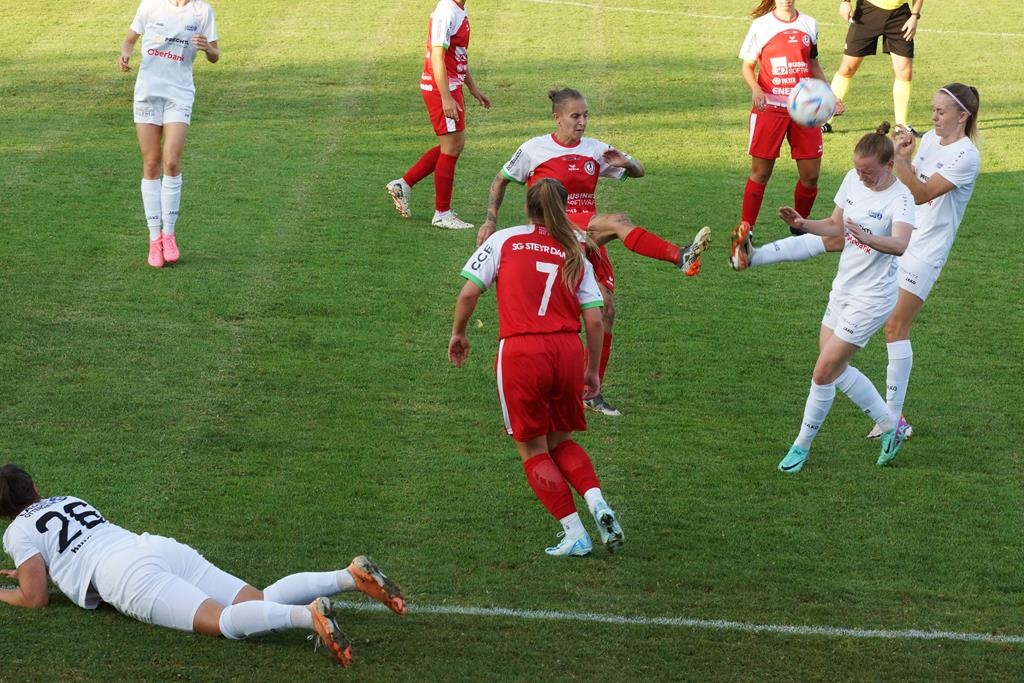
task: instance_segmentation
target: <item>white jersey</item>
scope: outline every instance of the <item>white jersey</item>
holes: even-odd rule
[[[83,608],[95,609],[100,601],[100,596],[92,584],[95,571],[103,557],[127,544],[136,542],[139,536],[105,520],[96,509],[81,499],[68,496],[46,498],[28,507],[13,520],[3,535],[3,548],[17,568],[36,555],[41,555],[52,581],[74,602]]]
[[[913,165],[918,178],[923,184],[936,172],[955,186],[952,190],[917,207],[917,229],[914,233],[907,251],[916,258],[934,267],[941,268],[947,259],[980,171],[980,153],[968,136],[946,146],[941,145],[935,131],[931,130],[922,137]]]
[[[887,237],[892,235],[893,223],[900,222],[915,226],[915,208],[911,192],[898,178],[886,189],[879,191],[868,189],[859,179],[856,170],[851,169],[845,177],[835,197],[835,204],[843,210],[843,220],[851,220],[872,235]],[[837,274],[832,285],[833,296],[840,302],[855,299],[878,305],[894,302],[898,292],[896,273],[896,257],[873,249],[846,233],[846,242],[840,258]]]
[[[204,34],[210,42],[218,40],[212,6],[201,0],[192,0],[183,6],[174,5],[168,0],[142,0],[130,27],[132,31],[142,36],[141,61],[135,87],[134,100],[140,101],[156,97],[166,99],[180,105],[191,106],[194,100],[195,90],[192,72],[192,66],[198,51],[192,44],[192,38],[197,34]]]

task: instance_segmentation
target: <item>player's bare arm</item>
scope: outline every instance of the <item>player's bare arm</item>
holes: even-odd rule
[[[478,231],[476,242],[477,247],[481,245],[496,231],[497,227],[498,213],[503,202],[504,195],[507,187],[510,181],[502,174],[498,173],[492,182],[489,192],[487,212],[486,219]]]
[[[914,39],[924,0],[916,0],[913,4],[911,10],[911,15],[901,28],[905,40],[909,42]]]
[[[201,34],[196,34],[192,40],[193,47],[204,52],[209,63],[215,63],[219,60],[220,56],[218,41],[209,41],[205,35]]]
[[[627,177],[639,178],[645,176],[645,170],[642,163],[618,150],[614,149],[609,149],[603,155],[603,159],[607,164],[625,169]]]
[[[118,60],[118,64],[119,68],[122,72],[126,72],[130,71],[130,60],[136,43],[140,35],[129,29],[122,43],[120,54]]]
[[[893,222],[892,236],[880,236],[865,232],[859,224],[847,219],[844,225],[845,231],[863,244],[879,252],[899,256],[903,254],[909,242],[913,228],[910,224],[902,222]]]
[[[435,45],[431,49],[431,67],[435,85],[437,88],[441,97],[444,115],[448,118],[456,119],[461,108],[452,96],[448,87],[448,79],[445,61],[445,55],[446,49],[442,46]]]
[[[457,299],[451,337],[448,349],[448,356],[451,363],[457,367],[462,367],[468,358],[470,347],[467,335],[468,322],[473,313],[482,292],[476,284],[467,280],[459,294]]]
[[[465,80],[465,84],[471,95],[478,101],[480,105],[487,109],[491,109],[491,102],[489,98],[480,91],[470,73],[467,69]]]
[[[0,590],[0,601],[17,607],[34,608],[41,608],[47,606],[49,594],[48,590],[46,566],[41,554],[37,554],[24,562],[15,570],[4,570],[3,575],[7,578],[18,580],[18,588]]]
[[[790,207],[781,207],[778,212],[779,218],[790,227],[794,228],[823,237],[829,237],[843,234],[843,210],[837,206],[829,218],[818,220],[811,220],[803,218],[796,210]]]
[[[751,90],[752,96],[752,106],[759,111],[763,111],[766,104],[766,97],[757,81],[754,62],[744,61],[741,70],[744,80]]]

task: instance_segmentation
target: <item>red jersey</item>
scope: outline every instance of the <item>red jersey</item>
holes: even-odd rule
[[[584,273],[572,292],[563,282],[562,273],[565,257],[563,246],[550,235],[542,225],[524,225],[496,231],[468,260],[461,275],[485,290],[497,281],[497,292],[500,339],[521,335],[567,332],[579,333],[581,327],[580,316],[583,309],[603,306],[602,296],[594,276],[593,266],[584,258]]]
[[[818,31],[816,20],[800,12],[792,21],[782,21],[773,12],[757,18],[753,21],[739,54],[740,59],[758,64],[757,80],[761,90],[765,93],[768,105],[785,107],[790,90],[797,82],[811,77],[810,62],[818,57],[817,39]]]
[[[431,91],[437,87],[434,80],[431,58],[432,47],[440,46],[445,48],[445,66],[448,80],[447,87],[450,92],[460,88],[465,80],[468,69],[468,48],[470,36],[470,27],[466,11],[452,0],[440,0],[428,21],[427,43],[425,59],[420,86],[424,90]]]
[[[541,178],[552,178],[560,182],[568,191],[567,215],[580,229],[585,230],[591,217],[596,213],[595,196],[596,185],[600,177],[626,179],[625,169],[607,164],[603,159],[603,154],[612,147],[604,142],[585,137],[573,146],[564,145],[556,140],[553,133],[531,139],[522,144],[513,156],[501,169],[501,174],[510,180],[530,187]]]

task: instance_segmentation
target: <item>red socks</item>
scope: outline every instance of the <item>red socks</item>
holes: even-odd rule
[[[439,212],[450,211],[456,165],[458,157],[440,153],[439,154],[434,173],[435,197],[435,209]]]
[[[591,460],[586,452],[578,443],[570,439],[561,443],[552,450],[551,456],[558,468],[581,496],[591,489],[601,487]]]
[[[421,157],[403,176],[403,180],[411,187],[416,184],[435,171],[440,151],[440,146],[438,145],[425,152]]]
[[[528,483],[540,501],[552,516],[560,520],[576,512],[575,504],[569,487],[561,471],[549,454],[543,453],[530,458],[523,463]]]
[[[811,188],[804,186],[798,179],[794,189],[794,208],[802,217],[809,218],[812,209],[818,193],[817,187]]]
[[[762,204],[765,185],[759,184],[748,177],[743,195],[741,219],[745,222],[752,226],[755,224]]]
[[[680,251],[679,247],[668,242],[657,235],[649,232],[639,226],[628,233],[623,243],[626,248],[636,253],[650,258],[669,262],[675,265],[679,263]]]

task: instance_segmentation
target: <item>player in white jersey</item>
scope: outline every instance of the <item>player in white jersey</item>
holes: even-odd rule
[[[192,72],[193,63],[198,52],[202,51],[209,62],[214,63],[221,57],[213,10],[209,4],[200,0],[142,0],[122,44],[118,64],[122,72],[129,72],[132,52],[138,39],[142,35],[141,60],[134,93],[134,120],[143,161],[142,198],[150,238],[148,264],[157,268],[179,261],[180,255],[175,236],[175,226],[179,213],[182,180],[180,166],[195,94]]]
[[[976,88],[954,82],[939,90],[933,98],[933,130],[925,134],[914,157],[914,133],[898,126],[894,134],[897,142],[894,172],[911,191],[917,204],[917,228],[906,251],[899,259],[899,293],[896,306],[884,329],[888,345],[887,404],[894,413],[902,415],[913,359],[909,335],[911,326],[919,313],[947,258],[980,172],[980,155],[973,141],[976,134],[979,97]],[[808,259],[824,252],[840,251],[843,247],[842,239],[807,235],[783,239],[754,249],[748,235],[734,241],[731,261],[735,269]],[[867,438],[878,438],[881,434],[876,425]],[[905,436],[912,436],[909,425]]]
[[[816,235],[843,235],[846,241],[819,333],[819,356],[815,365],[800,431],[793,445],[778,466],[780,471],[794,473],[801,470],[807,459],[812,442],[830,410],[838,387],[883,430],[882,447],[877,464],[885,465],[896,456],[905,438],[906,424],[897,413],[892,413],[869,379],[849,363],[852,358],[885,323],[897,300],[896,269],[895,257],[903,253],[910,241],[915,219],[913,197],[907,187],[893,175],[894,147],[887,135],[890,126],[887,122],[858,142],[853,155],[854,169],[848,172],[835,197],[835,208],[829,219],[807,220],[791,207],[780,208],[779,217],[791,227]]]
[[[358,590],[378,600],[400,615],[406,610],[401,591],[365,556],[356,557],[347,568],[329,572],[309,572],[285,576],[261,591],[216,567],[193,549],[172,539],[146,533],[138,535],[109,522],[90,503],[70,495],[42,499],[30,475],[16,464],[0,466],[0,516],[12,520],[3,535],[3,549],[14,560],[15,570],[0,570],[0,576],[17,581],[17,588],[0,590],[0,601],[19,607],[39,608],[48,605],[48,575],[66,596],[84,609],[95,609],[101,601],[142,622],[214,636],[240,639],[286,629],[311,629],[342,666],[349,666],[352,654],[347,639],[335,620],[333,604],[327,595]]]

